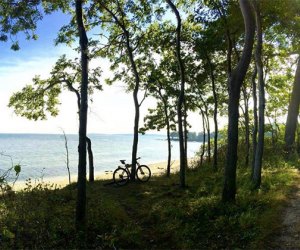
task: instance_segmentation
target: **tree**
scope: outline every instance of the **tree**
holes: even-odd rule
[[[184,134],[184,123],[183,118],[186,113],[185,104],[185,97],[184,99],[185,93],[185,70],[184,65],[181,54],[181,29],[182,27],[181,22],[181,18],[179,12],[177,8],[171,0],[166,0],[171,9],[174,13],[176,17],[177,22],[176,35],[176,49],[175,47],[177,57],[180,76],[180,92],[178,98],[177,106],[178,128],[179,138],[180,160],[180,183],[181,187],[186,187],[185,178],[185,173],[187,165],[186,152],[186,145],[185,140],[187,140]]]
[[[100,24],[104,32],[100,35],[108,40],[95,52],[99,55],[110,59],[111,64],[111,69],[116,72],[113,78],[106,81],[111,84],[118,80],[123,80],[128,86],[128,90],[132,92],[133,96],[135,111],[133,135],[131,180],[134,181],[136,173],[136,162],[138,146],[138,138],[140,114],[140,107],[145,99],[139,100],[139,93],[147,80],[147,66],[145,66],[144,61],[147,62],[148,52],[143,49],[144,37],[144,27],[151,22],[152,10],[150,1],[135,2],[135,1],[115,1],[103,1],[91,4],[91,8],[90,21],[96,26]]]
[[[242,56],[236,67],[232,72],[231,76],[228,80],[229,93],[228,112],[228,144],[226,162],[224,176],[224,183],[222,197],[223,202],[230,202],[235,201],[236,187],[236,176],[237,156],[238,134],[239,103],[241,87],[247,71],[248,67],[250,63],[254,39],[255,27],[255,23],[251,8],[250,1],[246,0],[239,0],[239,2],[245,25],[245,43]]]
[[[33,84],[26,86],[20,91],[13,94],[10,99],[9,106],[14,108],[15,113],[28,119],[33,120],[43,120],[47,119],[47,115],[56,116],[59,111],[58,107],[60,103],[58,98],[61,92],[65,90],[68,90],[75,93],[77,100],[78,114],[80,110],[80,92],[79,88],[80,84],[80,74],[81,66],[77,59],[73,60],[69,59],[64,55],[58,59],[50,74],[50,77],[46,79],[42,79],[37,75],[33,80]],[[95,90],[102,90],[102,87],[99,82],[101,71],[100,67],[97,67],[90,70],[91,78],[90,76],[89,94],[92,95]],[[89,160],[89,181],[93,181],[94,175],[93,153],[90,138],[86,137]]]
[[[298,118],[300,101],[300,94],[299,96],[300,90],[300,61],[298,57],[297,67],[295,75],[293,87],[289,104],[288,109],[288,113],[286,122],[285,133],[285,143],[287,152],[292,153],[295,149],[295,135],[298,122]]]
[[[256,67],[258,75],[259,100],[259,104],[258,127],[258,139],[256,148],[254,165],[252,177],[252,180],[255,188],[259,188],[261,183],[261,177],[262,161],[264,145],[264,137],[265,129],[264,131],[265,123],[264,119],[265,113],[264,115],[265,109],[265,90],[264,77],[262,57],[263,36],[262,27],[261,17],[260,10],[260,2],[254,0],[252,3],[254,11],[257,30],[257,41],[255,55]]]
[[[78,232],[85,232],[86,222],[86,152],[87,120],[88,96],[88,64],[89,60],[88,53],[88,40],[84,23],[83,13],[82,0],[76,0],[76,20],[79,39],[81,58],[81,78],[80,97],[79,124],[79,143],[78,150],[79,154],[78,169],[77,194],[76,213],[76,228]]]
[[[24,32],[27,40],[31,39],[36,40],[37,36],[34,32],[37,26],[37,22],[43,18],[42,14],[39,8],[41,1],[39,0],[22,0],[16,1],[6,0],[2,0],[0,4],[0,41],[6,41],[10,39],[12,43],[11,48],[13,50],[19,50],[20,48],[19,43],[16,36],[19,32]]]

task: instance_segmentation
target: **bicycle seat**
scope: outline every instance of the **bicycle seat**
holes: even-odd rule
[[[127,160],[121,160],[119,161],[123,164],[125,164],[125,161]]]

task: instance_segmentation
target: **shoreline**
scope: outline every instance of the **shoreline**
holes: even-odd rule
[[[69,183],[68,176],[60,176],[56,177],[52,177],[40,179],[31,179],[31,185],[34,187],[39,184],[42,183],[48,185],[53,185],[53,187],[62,188],[68,185],[69,185]],[[152,176],[158,176],[163,175],[166,171],[167,166],[167,162],[165,161],[163,162],[159,162],[151,164],[148,165],[151,171]],[[95,177],[95,180],[108,180],[113,179],[113,172],[115,171],[110,171],[100,172],[100,171],[94,173]],[[26,188],[28,181],[17,181],[14,185],[12,189],[15,191],[21,191],[25,189],[23,188]],[[171,162],[171,173],[175,173],[179,171],[180,160],[174,160],[172,161]],[[77,175],[71,175],[71,184],[76,182],[77,178]],[[191,160],[193,159],[189,159],[189,163]]]

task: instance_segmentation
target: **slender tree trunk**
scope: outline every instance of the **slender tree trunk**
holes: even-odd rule
[[[89,160],[89,181],[92,182],[94,181],[94,163],[93,156],[92,145],[91,141],[89,137],[86,137],[87,147],[88,156]],[[80,107],[81,99],[79,91],[73,87],[74,86],[70,83],[68,83],[68,87],[70,91],[74,92],[76,94],[77,100],[78,114],[80,111]]]
[[[134,128],[134,133],[132,151],[132,161],[131,176],[131,180],[135,182],[136,170],[136,162],[138,146],[138,134],[139,126],[140,110],[140,106],[138,100],[138,95],[140,84],[140,79],[135,60],[134,61],[133,51],[130,44],[130,36],[128,31],[124,29],[126,38],[126,42],[127,52],[129,56],[130,61],[133,73],[135,77],[135,84],[133,93],[134,105],[135,109]]]
[[[69,153],[68,144],[68,140],[64,130],[62,129],[63,134],[65,143],[66,155],[66,164],[68,175],[69,184],[71,184],[71,177],[69,163]]]
[[[218,111],[218,100],[215,82],[214,68],[208,55],[206,55],[210,70],[210,76],[212,84],[213,95],[214,103],[214,110],[213,115],[215,131],[214,138],[214,144],[213,163],[213,169],[216,170],[217,170],[218,160],[218,123],[217,119]]]
[[[296,148],[298,155],[300,152],[300,133],[299,124],[297,124],[297,150]]]
[[[77,232],[85,233],[86,227],[86,153],[87,155],[86,146],[87,117],[88,103],[88,40],[85,29],[83,21],[82,4],[82,0],[76,0],[76,15],[77,27],[79,35],[79,39],[81,55],[81,89],[80,93],[81,95],[80,99],[81,99],[79,115],[79,144],[78,149],[79,153],[78,172],[77,193],[76,216],[76,228]]]
[[[184,141],[185,157],[185,162],[186,160],[185,164],[187,170],[188,167],[188,160],[187,151],[188,135],[187,120],[187,115],[186,100],[184,103]]]
[[[245,113],[244,112],[245,120],[245,143],[246,149],[245,162],[245,166],[247,167],[249,166],[249,162],[250,144],[250,136],[249,119],[249,106],[248,99],[246,91],[246,87],[244,86],[243,85],[242,89],[244,101]]]
[[[180,183],[181,187],[185,187],[186,185],[185,181],[186,163],[187,162],[185,150],[184,133],[184,123],[183,119],[184,113],[184,103],[185,81],[185,71],[183,62],[181,56],[181,41],[180,43],[181,35],[181,18],[179,13],[176,7],[171,0],[166,0],[166,1],[174,13],[175,13],[177,21],[176,36],[176,53],[179,66],[180,80],[180,93],[178,99],[177,105],[178,127],[179,138],[180,160]]]
[[[253,130],[252,141],[253,145],[252,162],[252,170],[251,179],[252,177],[254,167],[256,150],[257,144],[257,140],[258,124],[257,105],[256,81],[257,69],[256,65],[255,65],[253,74],[252,75],[252,88],[253,94],[252,92],[253,98],[253,115],[254,119]]]
[[[171,167],[171,153],[172,155],[171,148],[172,146],[171,145],[170,130],[170,125],[168,120],[167,127],[167,135],[168,149],[168,153],[167,168],[167,177],[170,177]]]
[[[203,133],[203,138],[202,149],[200,159],[200,166],[204,165],[203,164],[203,160],[205,152],[206,135],[206,121],[204,113],[202,109],[201,110],[202,121]]]
[[[207,138],[207,148],[208,162],[211,162],[211,142],[210,131],[210,127],[209,114],[208,107],[207,103],[206,103],[200,93],[199,98],[200,98],[202,103],[204,107],[204,112],[206,119]]]
[[[298,60],[296,72],[290,101],[288,109],[288,113],[287,118],[285,130],[285,145],[286,149],[289,154],[294,151],[295,143],[295,134],[297,126],[298,120],[299,111],[300,97],[300,60],[298,57]]]
[[[89,181],[92,182],[94,181],[94,167],[93,158],[92,145],[91,141],[89,137],[86,137],[87,145],[88,154],[89,162]]]
[[[207,134],[207,144],[208,158],[208,162],[211,162],[211,142],[210,127],[209,116],[207,108],[207,105],[206,107],[205,114],[206,118],[206,122]]]
[[[167,168],[167,172],[166,174],[168,178],[170,176],[171,168],[171,145],[170,128],[170,120],[167,106],[167,102],[164,99],[161,94],[160,94],[163,101],[165,117],[165,120],[167,128],[167,134],[168,152]]]
[[[254,188],[259,188],[261,183],[261,179],[262,161],[264,145],[264,130],[265,122],[264,118],[265,104],[265,90],[263,66],[262,57],[262,50],[263,40],[262,29],[260,9],[258,1],[252,1],[253,4],[255,16],[257,31],[257,42],[255,54],[255,58],[258,75],[259,100],[258,132],[258,140],[256,150],[254,167],[252,177],[253,175],[252,181],[253,179]]]
[[[255,24],[250,3],[248,0],[239,0],[240,6],[244,20],[245,26],[245,43],[242,56],[228,81],[229,87],[229,93],[228,116],[229,119],[228,124],[228,141],[227,156],[224,175],[224,183],[222,195],[222,200],[225,202],[235,201],[236,187],[236,176],[237,156],[238,134],[239,103],[240,95],[240,90],[248,68],[251,58],[252,51],[254,39],[255,29]]]

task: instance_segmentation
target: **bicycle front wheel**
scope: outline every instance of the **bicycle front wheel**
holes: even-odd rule
[[[116,169],[113,174],[113,179],[115,184],[119,186],[122,186],[128,183],[129,179],[129,174],[127,170],[124,168],[120,167]]]
[[[136,172],[136,176],[138,180],[142,182],[146,182],[150,179],[151,175],[151,172],[149,167],[145,165],[141,165],[137,168]]]

